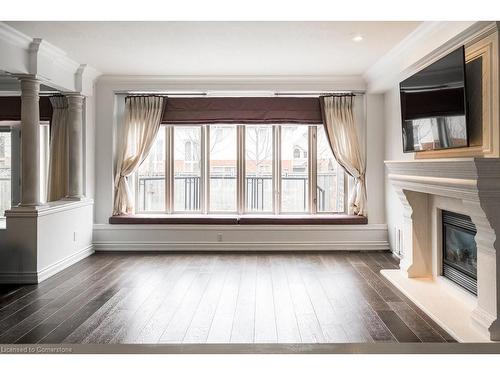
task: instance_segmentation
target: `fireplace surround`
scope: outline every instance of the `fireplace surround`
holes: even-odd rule
[[[382,270],[383,275],[440,324],[460,342],[500,341],[500,277],[500,242],[496,238],[500,231],[500,158],[467,158],[449,159],[410,160],[406,161],[386,161],[389,182],[401,201],[403,210],[402,235],[402,258],[400,262],[400,270]],[[477,249],[477,296],[472,295],[442,276],[442,234],[440,217],[443,210],[456,212],[469,216],[476,229],[475,241]]]

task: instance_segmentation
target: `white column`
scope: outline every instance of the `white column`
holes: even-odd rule
[[[37,206],[41,204],[40,199],[40,141],[39,106],[39,97],[40,83],[35,77],[20,77],[21,89],[21,174],[22,181],[20,206]]]
[[[68,175],[68,192],[67,199],[78,200],[83,198],[83,154],[82,131],[82,118],[83,96],[78,94],[67,94],[68,106],[68,140],[69,152]]]

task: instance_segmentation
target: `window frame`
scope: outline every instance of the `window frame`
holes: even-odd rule
[[[5,133],[9,133],[11,138],[11,195],[10,199],[11,203],[11,208],[21,202],[21,189],[22,185],[21,174],[21,121],[17,120],[0,121],[0,132]],[[40,120],[39,125],[41,130],[40,135],[40,202],[47,202],[48,178],[48,171],[50,159],[50,121]],[[0,216],[0,228],[4,226],[6,220],[6,216]]]
[[[196,215],[204,214],[215,215],[252,215],[256,216],[287,215],[320,215],[345,214],[347,210],[350,181],[349,175],[344,171],[344,184],[343,189],[344,211],[318,211],[317,180],[317,130],[320,125],[298,124],[247,124],[251,126],[272,126],[272,211],[253,211],[247,210],[246,160],[246,133],[244,124],[161,124],[159,131],[165,131],[165,206],[163,211],[135,211],[140,214],[163,214]],[[302,212],[283,212],[281,206],[282,183],[281,172],[281,156],[282,150],[281,139],[282,127],[288,125],[300,125],[308,127],[308,148],[307,152],[308,172],[308,185],[306,197],[308,209]],[[210,211],[210,127],[214,125],[232,125],[236,127],[236,211]],[[199,127],[201,132],[200,189],[200,209],[196,211],[175,210],[175,189],[174,182],[175,172],[174,167],[175,161],[174,154],[175,150],[174,127]],[[138,171],[132,175],[136,206],[139,207],[139,186]]]

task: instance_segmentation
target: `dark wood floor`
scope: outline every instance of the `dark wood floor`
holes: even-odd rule
[[[454,341],[449,335],[386,281],[379,273],[380,268],[397,268],[397,261],[388,253],[366,253],[337,252],[333,253],[195,254],[95,254],[38,285],[0,286],[0,343],[302,343],[375,342],[437,342]]]

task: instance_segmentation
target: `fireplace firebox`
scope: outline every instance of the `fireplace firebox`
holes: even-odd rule
[[[443,266],[442,271],[444,276],[475,295],[477,295],[477,249],[475,240],[476,228],[474,224],[469,216],[447,211],[442,211],[442,230]]]

